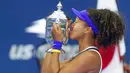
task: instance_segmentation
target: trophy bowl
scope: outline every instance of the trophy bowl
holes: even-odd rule
[[[64,43],[62,44],[66,44],[68,40],[68,38],[66,38],[66,24],[67,18],[63,11],[60,9],[62,9],[62,5],[60,1],[57,6],[58,10],[57,8],[57,11],[55,11],[50,15],[46,18],[46,29],[45,38],[48,44],[52,45],[54,41],[53,39],[52,32],[52,23],[55,22],[56,24],[60,24],[63,34],[64,38],[63,39]]]

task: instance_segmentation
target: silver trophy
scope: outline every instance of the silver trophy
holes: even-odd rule
[[[53,40],[53,37],[52,37],[52,23],[55,22],[56,24],[61,24],[61,28],[64,36],[63,41],[65,41],[66,40],[66,29],[65,29],[66,27],[65,26],[66,26],[66,21],[67,21],[67,18],[66,15],[64,13],[61,9],[62,9],[62,5],[61,2],[58,3],[57,8],[58,8],[57,11],[54,11],[51,15],[48,16],[46,19],[46,33],[45,33],[45,38],[48,44],[52,45],[54,40]],[[64,44],[67,43],[67,41],[66,42],[64,42]],[[68,40],[68,39],[67,39]]]

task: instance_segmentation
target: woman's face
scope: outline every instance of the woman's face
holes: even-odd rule
[[[81,20],[77,17],[74,23],[72,25],[71,23],[70,34],[70,38],[73,40],[77,40],[83,37],[84,37],[85,34],[84,31],[86,27],[86,23],[82,20]]]

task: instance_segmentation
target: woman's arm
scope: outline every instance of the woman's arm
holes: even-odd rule
[[[48,67],[51,72],[47,72],[50,73],[82,73],[90,71],[94,69],[97,69],[97,73],[100,69],[100,64],[101,66],[100,58],[98,54],[92,51],[90,52],[87,51],[81,54],[71,61],[67,63],[66,62],[66,66],[65,64],[62,68],[60,68],[59,57],[59,53],[53,53],[51,58],[52,60],[51,59],[51,64],[48,66],[50,67]]]
[[[67,63],[69,63],[70,60],[64,60],[64,61],[60,63],[60,69],[64,67]]]
[[[43,61],[43,63],[41,63],[41,73],[47,73],[49,64],[50,64],[51,60],[51,53],[46,53],[46,55]]]
[[[60,63],[60,68],[64,67],[69,61],[70,60],[65,60],[61,62]],[[39,59],[40,69],[42,69],[43,61],[44,59],[40,60]]]
[[[126,73],[130,73],[130,65],[126,63],[123,64],[124,70]]]
[[[60,53],[52,53],[51,61],[48,68],[51,72],[46,72],[49,73],[58,73],[60,69],[60,65],[59,58]]]

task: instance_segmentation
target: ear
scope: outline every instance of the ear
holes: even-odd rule
[[[92,29],[91,27],[87,27],[84,29],[84,33],[89,33],[93,30]]]

